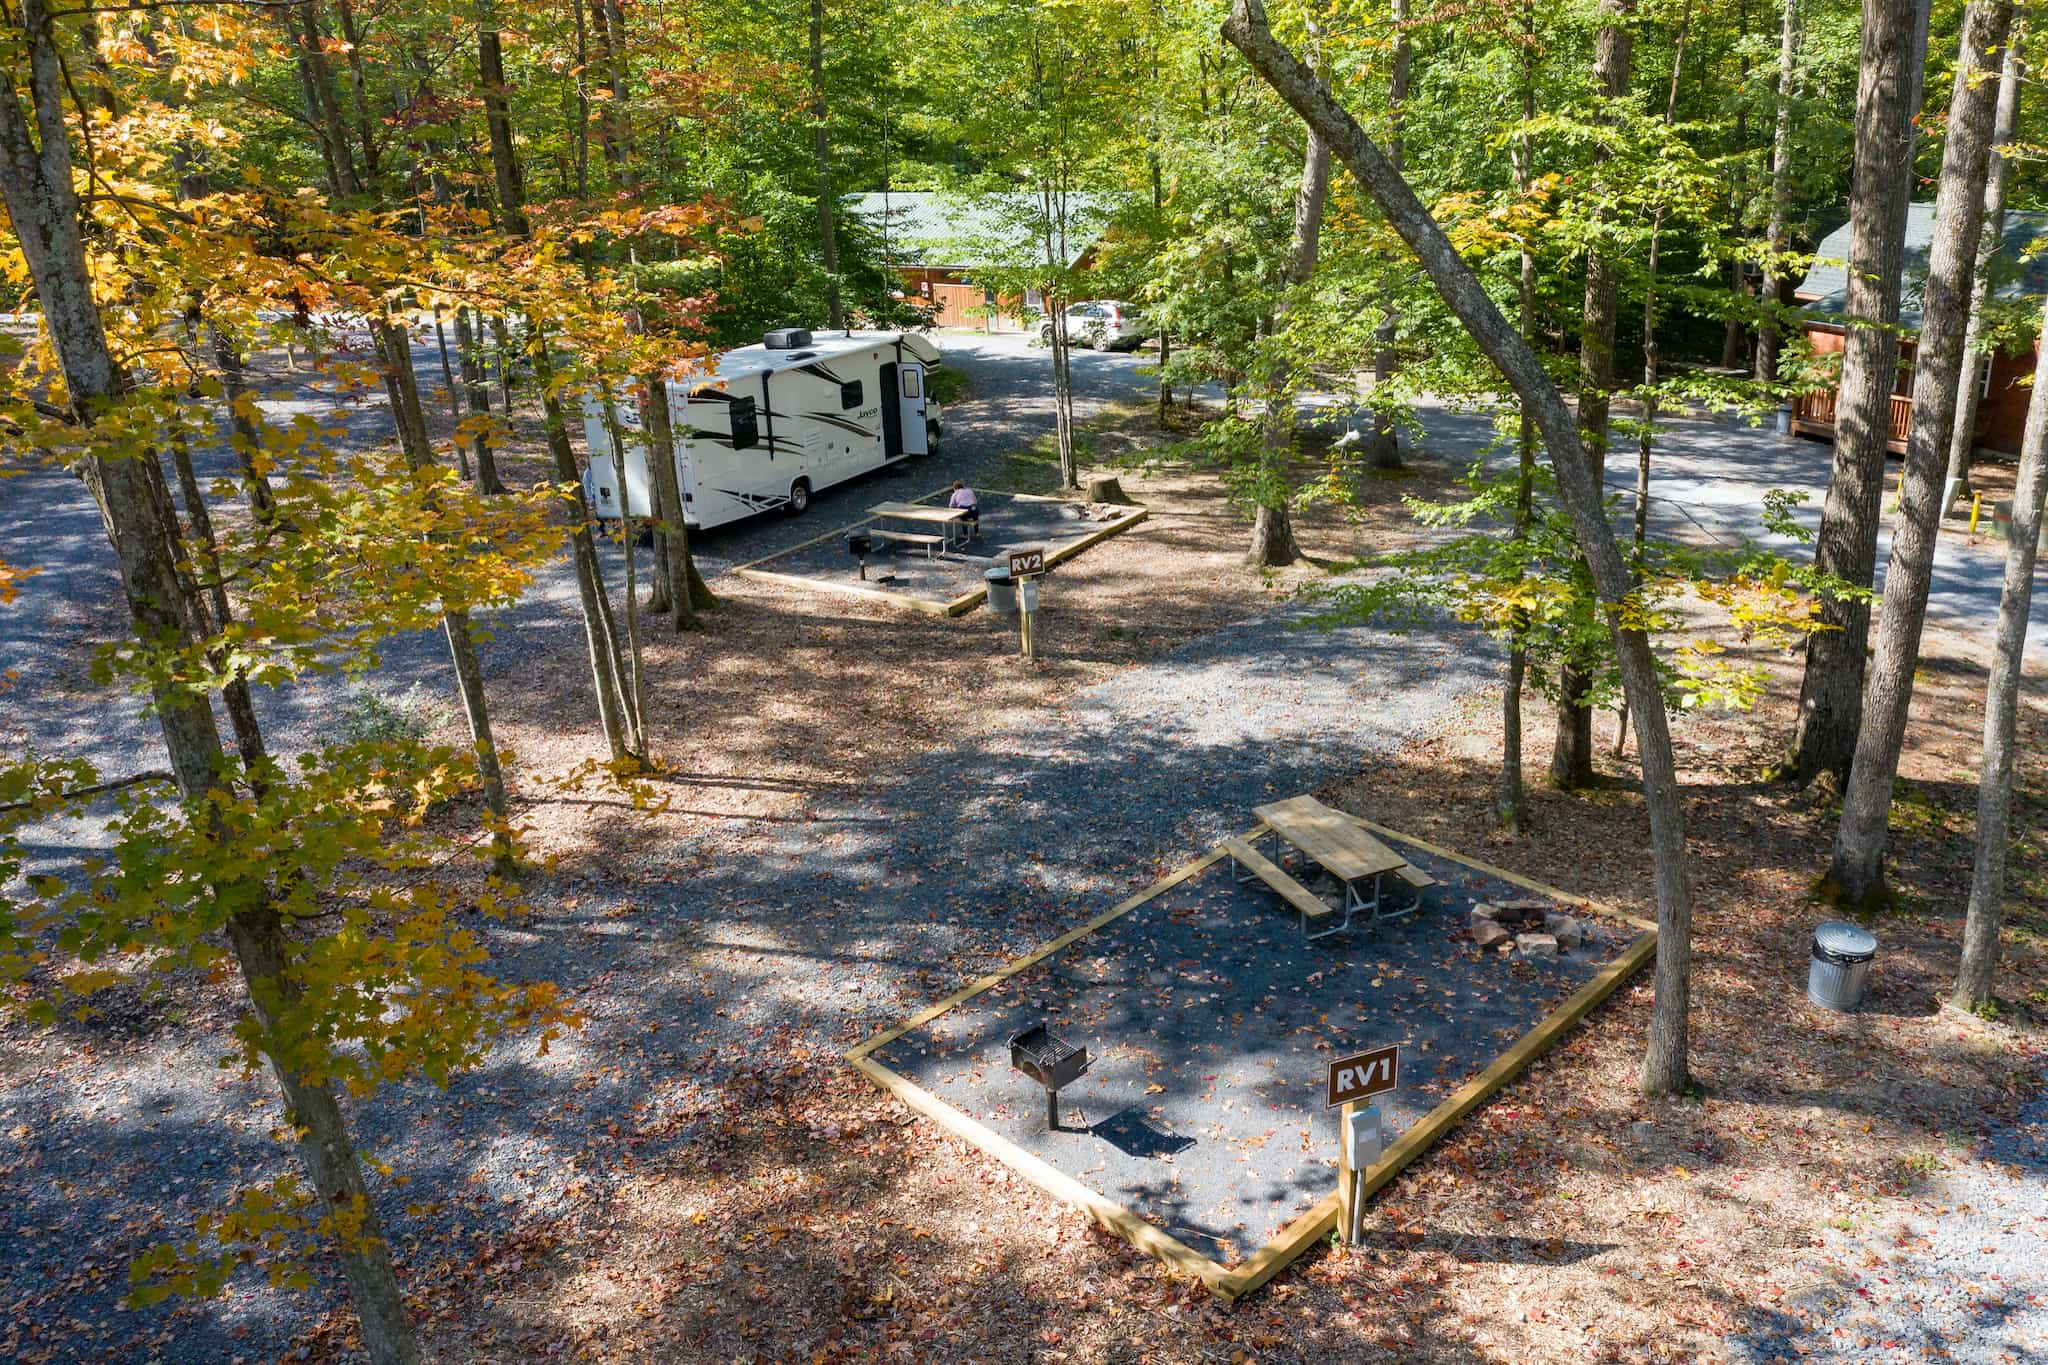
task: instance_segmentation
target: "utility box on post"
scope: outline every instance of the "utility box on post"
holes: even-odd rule
[[[1361,1172],[1377,1164],[1383,1152],[1383,1128],[1381,1112],[1376,1106],[1370,1105],[1349,1110],[1343,1117],[1344,1130],[1342,1135],[1346,1159],[1353,1170]]]

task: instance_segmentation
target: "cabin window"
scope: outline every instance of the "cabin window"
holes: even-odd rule
[[[759,440],[759,426],[755,400],[750,396],[735,396],[728,405],[732,446],[737,451],[755,446]]]
[[[921,396],[922,384],[921,386],[922,373],[919,369],[905,369],[902,373],[902,387],[904,396],[910,398],[917,398]]]
[[[841,384],[842,410],[848,410],[856,408],[862,404],[864,392],[862,382],[858,380]]]

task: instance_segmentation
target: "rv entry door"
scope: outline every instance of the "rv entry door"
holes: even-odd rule
[[[921,364],[907,361],[899,364],[886,364],[880,368],[883,388],[883,421],[885,429],[885,449],[889,457],[926,454],[929,450],[926,421],[925,370]]]

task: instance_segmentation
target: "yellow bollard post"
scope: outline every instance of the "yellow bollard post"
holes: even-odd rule
[[[1981,509],[1982,496],[1980,492],[1973,494],[1972,505],[1969,523],[1969,532],[1972,536],[1976,535]]]

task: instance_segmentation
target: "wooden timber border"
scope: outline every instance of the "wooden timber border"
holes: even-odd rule
[[[848,1051],[846,1059],[873,1082],[953,1135],[998,1159],[1053,1196],[1086,1211],[1096,1223],[1230,1302],[1253,1292],[1336,1228],[1340,1202],[1334,1188],[1234,1270],[1203,1254],[1014,1143],[875,1059],[879,1050],[1206,870],[1227,855],[1220,845],[1091,920],[973,982]],[[1633,943],[1483,1070],[1431,1110],[1364,1172],[1363,1199],[1376,1194],[1463,1118],[1491,1098],[1648,962],[1656,950],[1655,924],[1359,817],[1347,816],[1362,827],[1422,851],[1633,927],[1641,932]]]
[[[985,583],[951,599],[933,600],[853,582],[840,582],[775,571],[758,567],[829,539],[839,538],[860,527],[872,525],[881,518],[869,516],[729,570],[734,575],[820,591],[877,600],[932,615],[957,618],[984,602],[988,594]],[[1095,530],[1048,553],[1046,563],[1049,569],[1149,518],[1149,509],[1142,507],[1104,523]],[[1066,500],[992,489],[985,491],[1024,501],[1061,502]],[[950,485],[913,498],[911,502],[928,502],[949,492]]]

